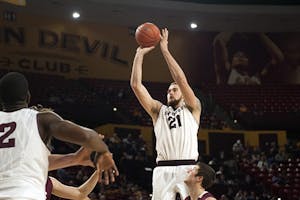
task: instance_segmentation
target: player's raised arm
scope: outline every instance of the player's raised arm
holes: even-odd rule
[[[198,99],[195,95],[192,89],[188,83],[187,79],[183,71],[179,65],[171,54],[168,48],[168,31],[165,27],[165,29],[162,29],[162,35],[160,43],[161,50],[164,57],[168,66],[170,72],[173,79],[178,85],[182,93],[185,102],[193,114],[198,123],[199,123],[200,119],[201,107],[200,101]]]
[[[130,83],[131,87],[140,103],[146,111],[152,118],[154,123],[156,121],[159,111],[159,110],[162,105],[162,103],[152,98],[151,96],[145,87],[142,83],[142,67],[144,55],[153,49],[155,47],[144,48],[138,47],[136,51],[135,57],[133,63],[131,76]]]

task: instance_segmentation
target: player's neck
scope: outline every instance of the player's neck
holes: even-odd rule
[[[5,105],[4,103],[3,107],[3,111],[6,112],[11,112],[19,110],[23,108],[27,108],[28,106],[29,105],[23,102],[18,102],[20,103],[17,103],[13,105]]]
[[[198,186],[194,188],[190,188],[189,193],[190,191],[190,194],[191,200],[198,200],[198,197],[206,190],[203,188]]]

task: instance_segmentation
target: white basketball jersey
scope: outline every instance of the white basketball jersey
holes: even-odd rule
[[[9,199],[24,199],[41,200],[46,199],[45,191],[45,187],[48,171],[48,159],[49,151],[40,137],[37,122],[37,113],[39,112],[26,108],[25,108],[17,111],[8,113],[4,112],[0,112],[0,200]]]
[[[186,106],[181,106],[175,110],[169,106],[162,105],[159,114],[158,118],[154,126],[154,130],[156,137],[156,145],[157,157],[156,161],[167,160],[182,160],[189,159],[198,160],[198,142],[197,135],[199,126],[191,112],[187,108]]]

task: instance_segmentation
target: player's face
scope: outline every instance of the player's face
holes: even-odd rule
[[[170,106],[175,106],[179,104],[182,99],[182,94],[180,90],[180,89],[177,84],[171,84],[169,87],[168,91],[167,92],[167,104]]]
[[[198,176],[195,175],[197,175],[199,170],[199,166],[197,165],[196,165],[193,167],[189,170],[188,170],[187,174],[188,173],[186,180],[184,182],[187,184],[192,184],[198,181],[199,177],[198,179]]]
[[[248,66],[249,62],[248,58],[246,54],[243,52],[240,51],[236,52],[233,56],[232,60],[232,64],[233,68],[235,66]]]

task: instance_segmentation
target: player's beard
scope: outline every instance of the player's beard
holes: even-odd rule
[[[176,108],[178,104],[179,104],[182,99],[182,97],[178,98],[180,99],[175,99],[168,102],[168,106],[170,106],[174,108]]]

